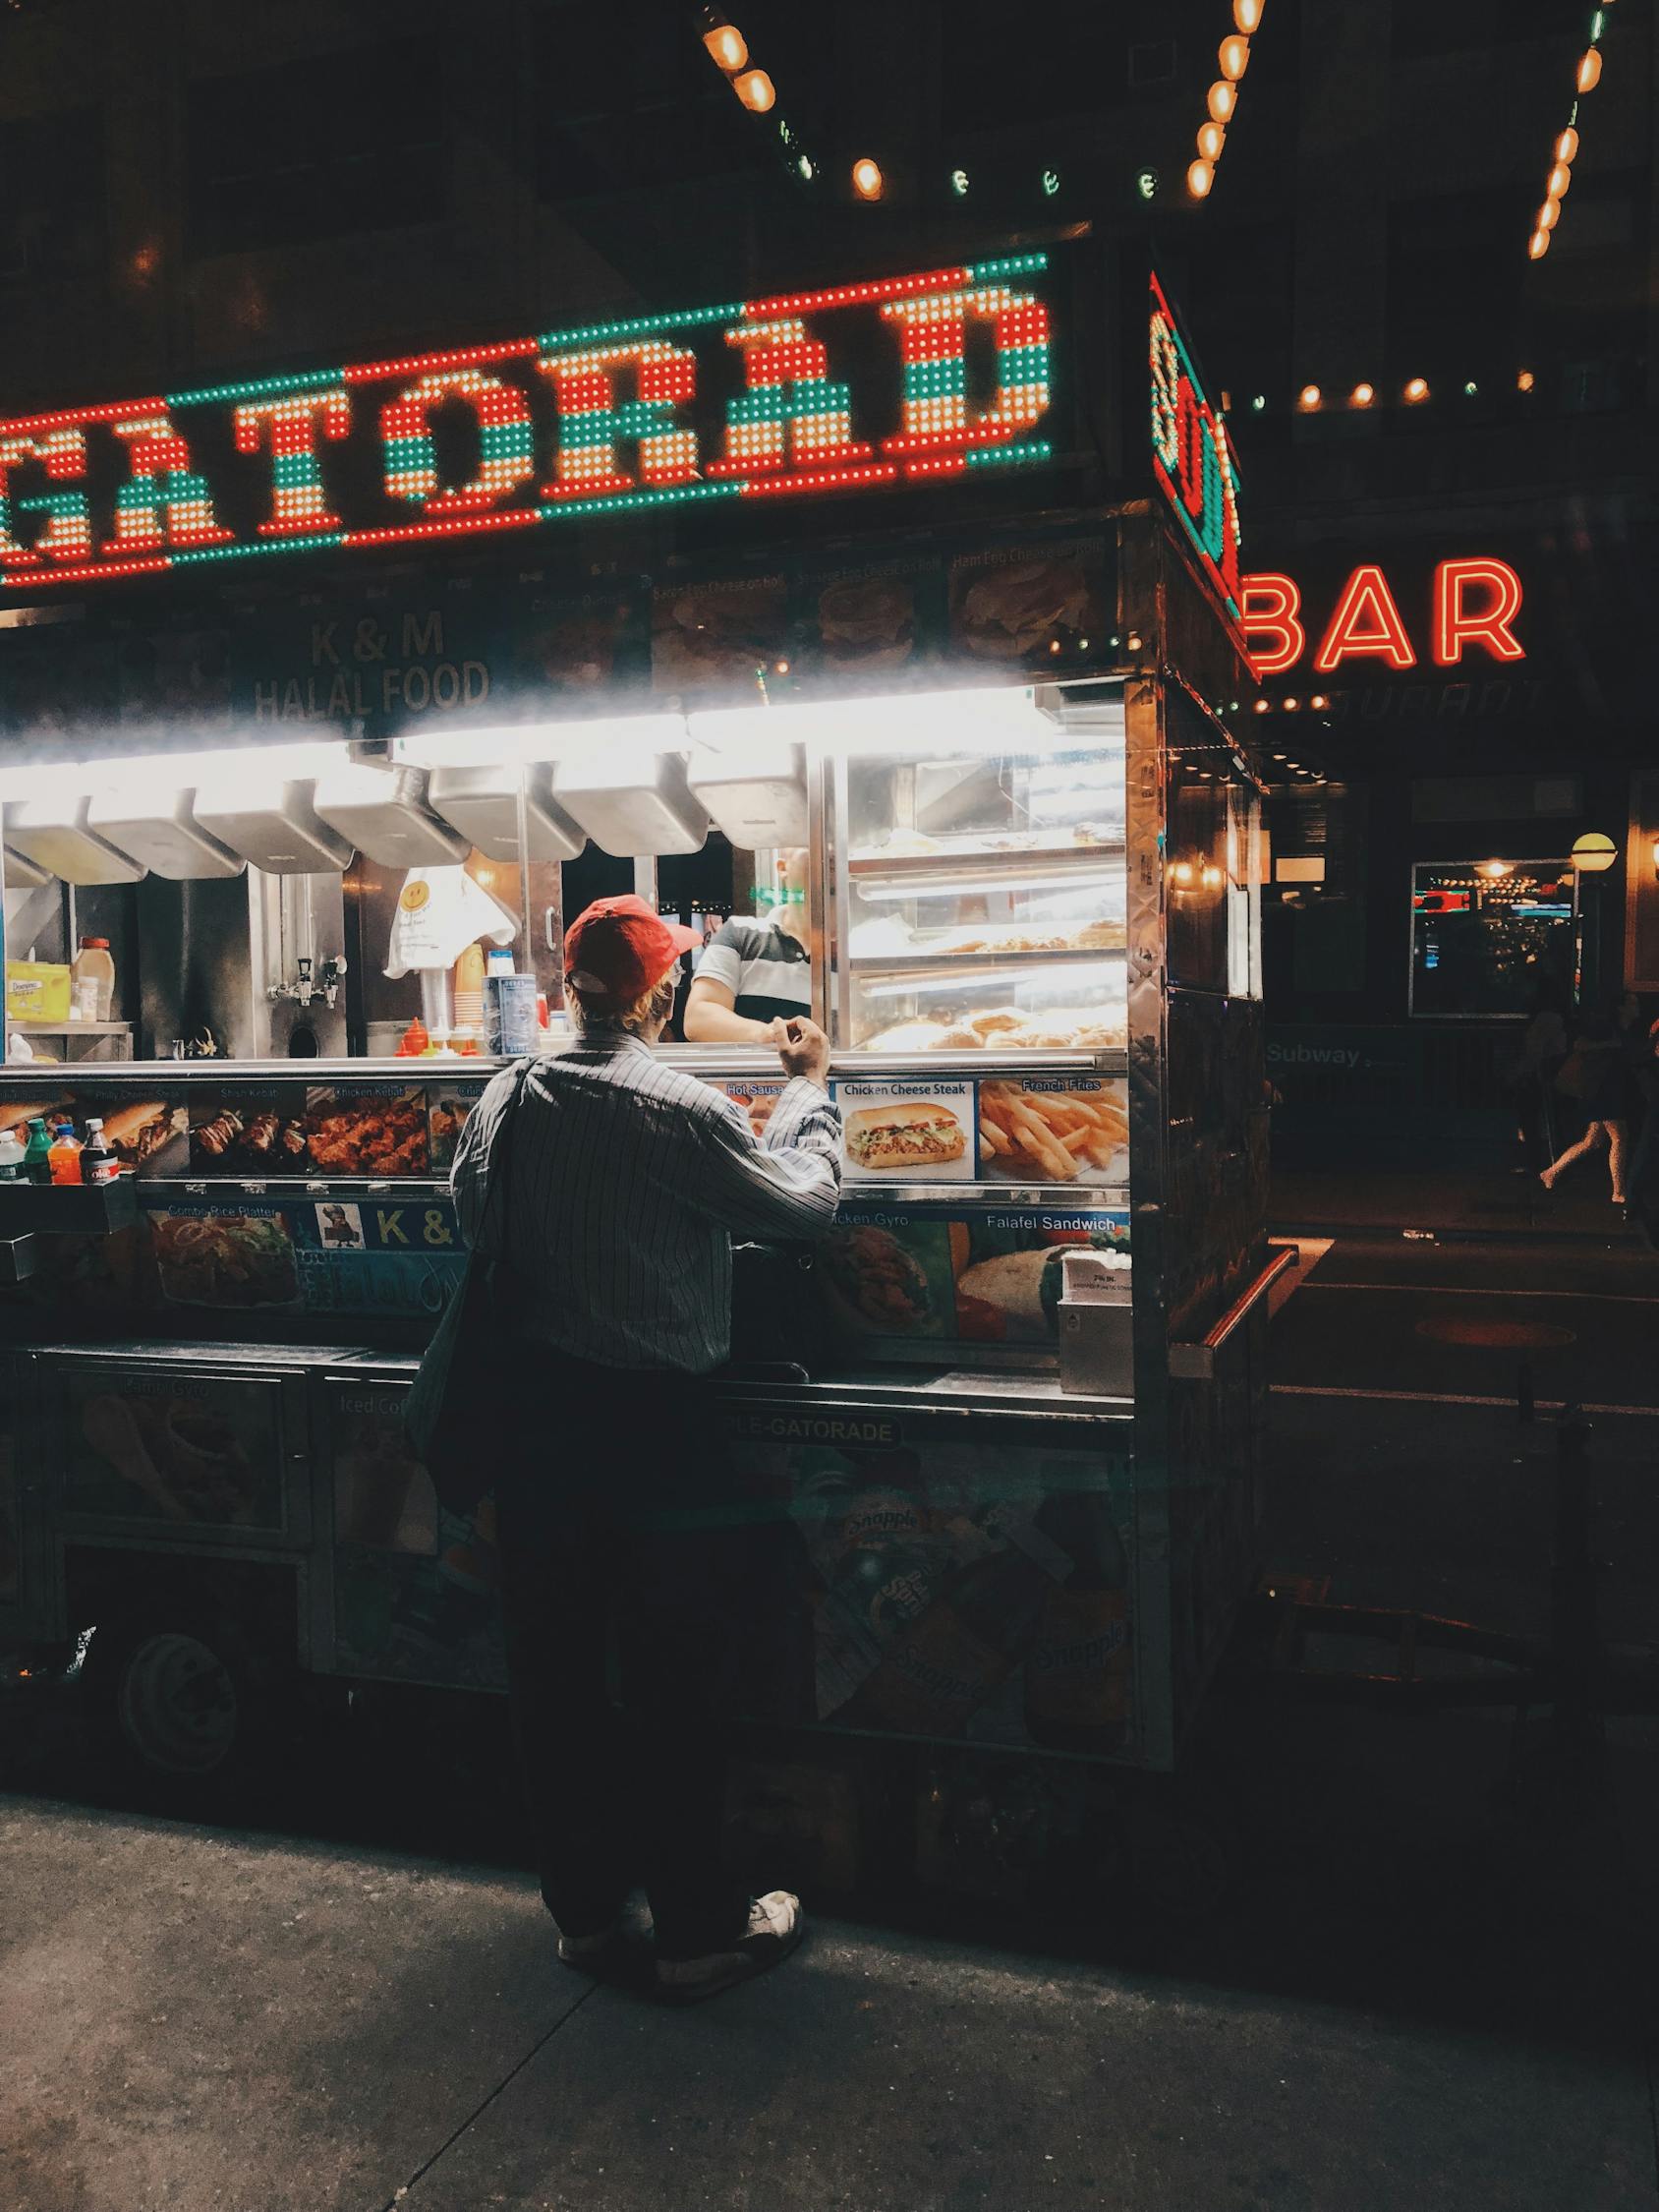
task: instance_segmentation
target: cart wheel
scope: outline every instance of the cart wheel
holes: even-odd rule
[[[1127,1841],[1131,1893],[1139,1907],[1165,1920],[1190,1923],[1203,1919],[1223,1905],[1238,1877],[1233,1852],[1227,1836],[1214,1822],[1186,1809],[1167,1807],[1137,1812],[1130,1821]]]
[[[181,1610],[118,1622],[95,1633],[87,1663],[88,1684],[119,1756],[138,1775],[184,1791],[221,1782],[246,1762],[262,1709],[241,1642],[225,1624]]]

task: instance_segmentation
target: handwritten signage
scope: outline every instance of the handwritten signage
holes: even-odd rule
[[[1417,667],[1419,655],[1397,594],[1381,564],[1367,562],[1351,569],[1321,625],[1309,619],[1299,584],[1287,574],[1264,570],[1241,579],[1242,623],[1250,662],[1259,677],[1285,673],[1310,657],[1312,669],[1326,675],[1350,663],[1402,672]],[[1434,667],[1456,668],[1471,652],[1503,664],[1522,660],[1526,654],[1515,626],[1523,605],[1522,581],[1512,565],[1490,556],[1440,559],[1433,570],[1425,609],[1410,608]]]
[[[1234,623],[1240,616],[1238,483],[1225,424],[1206,397],[1175,317],[1154,272],[1150,277],[1150,318],[1151,439],[1155,478],[1212,587]]]
[[[1051,362],[1050,257],[1040,251],[879,280],[685,310],[453,349],[0,420],[0,590],[14,594],[336,548],[357,549],[542,528],[696,502],[902,491],[986,470],[1037,467],[1050,459]],[[1212,530],[1203,499],[1196,529]]]

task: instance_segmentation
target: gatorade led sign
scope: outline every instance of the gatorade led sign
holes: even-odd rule
[[[1211,584],[1234,622],[1240,619],[1238,485],[1225,424],[1206,398],[1173,313],[1154,272],[1150,277],[1151,438],[1155,478]]]
[[[1286,672],[1311,657],[1311,669],[1329,675],[1350,663],[1403,672],[1418,666],[1419,650],[1383,567],[1363,562],[1348,575],[1321,623],[1305,613],[1300,586],[1287,573],[1261,572],[1242,578],[1242,623],[1250,662],[1259,677]],[[1514,628],[1524,600],[1520,578],[1513,567],[1499,559],[1483,556],[1441,559],[1434,567],[1425,609],[1410,608],[1429,659],[1436,668],[1454,668],[1472,652],[1502,663],[1520,661],[1525,651]]]
[[[882,280],[698,308],[448,350],[0,420],[0,586],[15,593],[332,548],[350,549],[517,531],[697,502],[854,494],[1046,463],[1052,395],[1048,254],[1030,253]]]

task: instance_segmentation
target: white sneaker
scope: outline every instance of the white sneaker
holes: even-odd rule
[[[710,1997],[776,1965],[797,1947],[806,1931],[798,1897],[788,1892],[775,1891],[751,1901],[746,1932],[730,1950],[684,1960],[657,1960],[658,1993],[675,2002],[693,2002]]]
[[[598,1967],[620,1942],[622,1921],[618,1920],[594,1934],[577,1936],[560,1933],[557,1940],[557,1955],[561,1961],[571,1966],[592,1970]]]

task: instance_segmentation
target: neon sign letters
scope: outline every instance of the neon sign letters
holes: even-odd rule
[[[1151,437],[1155,476],[1214,589],[1235,622],[1241,617],[1237,483],[1225,425],[1205,397],[1177,324],[1155,273],[1150,278]]]
[[[1522,585],[1514,567],[1494,557],[1444,558],[1433,570],[1429,611],[1429,652],[1435,667],[1454,668],[1472,647],[1503,663],[1521,660],[1525,654],[1513,626],[1523,603]],[[1418,657],[1382,566],[1364,562],[1350,572],[1312,650],[1312,669],[1330,674],[1348,661],[1375,661],[1391,670],[1416,668]],[[1300,664],[1311,645],[1298,585],[1287,573],[1260,572],[1241,579],[1242,626],[1252,667],[1260,677],[1281,673]]]
[[[519,339],[0,421],[0,585],[12,591],[138,576],[278,553],[463,537],[706,500],[858,492],[1047,462],[1052,446],[1039,433],[1053,401],[1050,310],[1036,288],[1050,257],[1037,252],[883,280],[634,319]],[[1207,406],[1175,390],[1176,480],[1197,486],[1198,503],[1180,508],[1201,547],[1215,531],[1211,450]],[[897,427],[880,438],[854,437],[854,375],[865,413],[887,406]],[[988,364],[970,391],[969,338]]]

